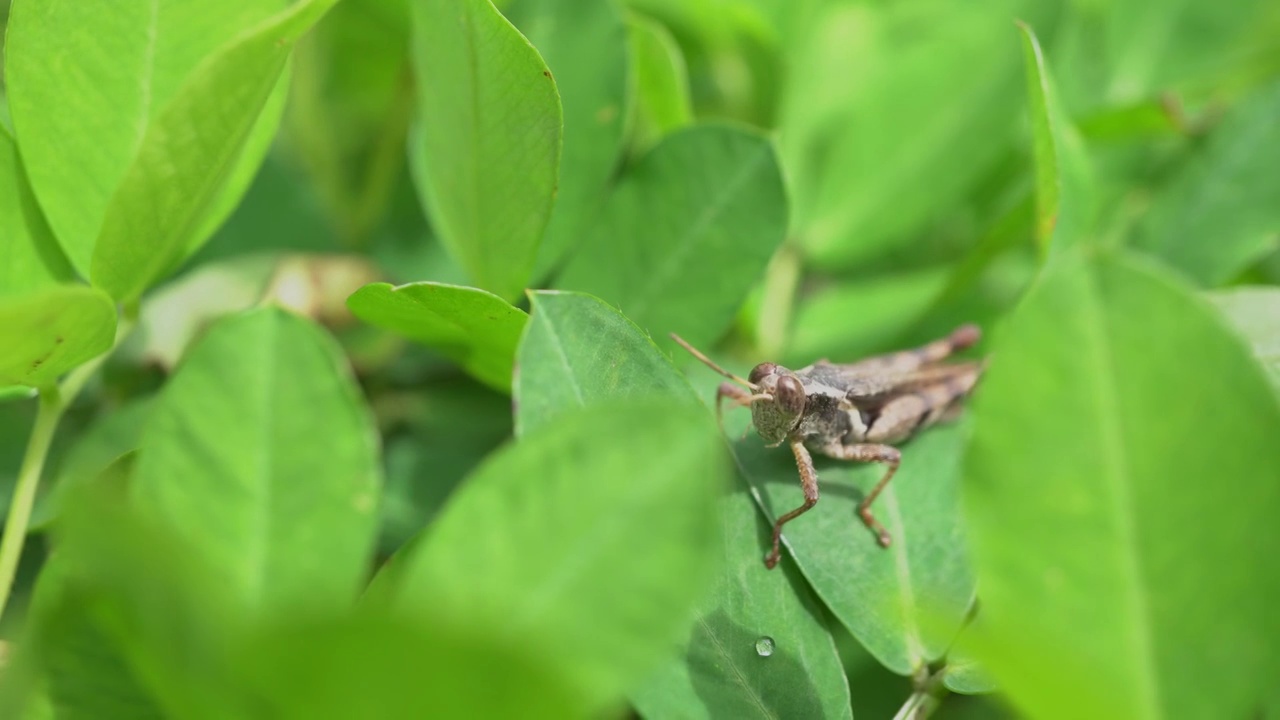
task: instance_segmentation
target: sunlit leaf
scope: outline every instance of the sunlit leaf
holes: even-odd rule
[[[491,628],[497,641],[526,646],[545,667],[563,669],[596,706],[612,702],[638,682],[688,630],[694,607],[714,567],[714,501],[728,474],[727,459],[703,410],[668,402],[630,403],[585,408],[522,436],[521,441],[498,452],[471,475],[421,538],[402,551],[379,575],[370,591],[371,600],[390,600],[400,612],[440,618],[459,627]]]
[[[1036,238],[1042,255],[1052,250],[1058,252],[1085,241],[1091,220],[1094,190],[1085,149],[1079,136],[1061,107],[1037,37],[1030,26],[1020,23],[1027,79],[1027,93],[1034,147],[1036,186]]]
[[[422,282],[394,287],[384,282],[366,285],[348,298],[347,304],[355,315],[365,321],[426,345],[455,360],[474,377],[497,390],[509,392],[516,347],[527,320],[526,314],[490,292],[475,288],[428,282]]]
[[[413,3],[413,60],[418,93],[419,127],[409,146],[417,184],[438,236],[477,286],[510,301],[517,297],[531,276],[538,246],[552,209],[560,161],[562,133],[562,110],[554,79],[539,53],[487,0],[424,0]]]
[[[1268,599],[1280,585],[1280,574],[1258,554],[1280,542],[1275,516],[1280,510],[1280,456],[1273,451],[1280,425],[1280,406],[1257,362],[1209,305],[1167,275],[1123,256],[1066,255],[1036,285],[996,339],[990,368],[974,403],[975,434],[965,465],[965,510],[970,523],[982,602],[983,660],[1003,689],[1036,718],[1099,716],[1138,718],[1245,716],[1257,712],[1280,671],[1280,652],[1269,639],[1280,633],[1280,619]]]
[[[203,60],[150,122],[104,214],[100,234],[91,250],[90,279],[120,301],[132,300],[199,247],[238,202],[266,152],[283,98],[281,77],[294,42],[313,25],[336,0],[303,0],[251,26]]]
[[[611,304],[668,348],[676,347],[665,337],[675,331],[696,345],[708,344],[724,332],[751,287],[760,279],[768,261],[785,237],[787,208],[780,168],[769,139],[734,127],[705,125],[692,127],[670,135],[630,169],[609,198],[600,220],[555,284],[560,288],[591,293]]]
[[[305,320],[276,309],[261,309],[218,322],[189,352],[183,364],[156,399],[140,445],[139,459],[129,493],[141,506],[167,521],[220,575],[229,590],[245,607],[266,615],[303,610],[317,612],[350,606],[363,584],[375,538],[380,475],[374,426],[334,341]]]

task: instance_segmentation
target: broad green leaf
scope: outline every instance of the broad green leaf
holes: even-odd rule
[[[5,75],[17,134],[37,194],[54,231],[75,268],[86,277],[110,207],[125,204],[125,212],[148,211],[159,196],[128,197],[147,188],[124,189],[142,172],[159,173],[167,180],[175,169],[206,175],[223,194],[223,216],[245,188],[273,133],[284,93],[254,130],[250,141],[236,140],[235,151],[247,146],[233,173],[216,167],[205,143],[215,142],[214,129],[231,114],[256,118],[262,103],[242,107],[229,95],[248,77],[274,85],[274,76],[257,67],[237,69],[217,87],[191,85],[191,80],[208,67],[235,37],[286,5],[282,0],[233,0],[226,2],[159,0],[148,3],[55,3],[21,0],[15,4],[9,26]],[[212,114],[207,107],[188,113],[186,120],[175,114],[175,105],[219,102]],[[189,144],[164,149],[154,145],[175,135],[186,135]],[[130,237],[129,242],[152,243],[152,238]],[[207,197],[189,200],[204,207]],[[181,229],[191,235],[195,226]]]
[[[1052,250],[1056,252],[1085,241],[1091,220],[1093,191],[1085,149],[1079,136],[1059,104],[1050,74],[1037,38],[1030,26],[1018,23],[1022,38],[1035,161],[1036,238],[1042,257]]]
[[[814,456],[818,471],[820,499],[815,507],[784,526],[783,540],[802,572],[833,614],[886,668],[906,676],[944,655],[969,606],[974,590],[959,516],[958,467],[966,436],[963,426],[952,425],[931,428],[902,447],[901,467],[870,509],[893,537],[891,547],[882,549],[857,515],[856,506],[886,470],[879,464],[861,465]],[[762,499],[769,515],[774,518],[802,504],[803,498],[793,456],[786,448],[767,449],[754,434],[734,446],[739,464]],[[759,560],[768,546],[759,547]]]
[[[569,718],[588,717],[582,698],[548,664],[535,662],[523,643],[494,643],[483,631],[470,634],[428,617],[417,623],[383,615],[360,613],[326,622],[268,628],[242,644],[235,663],[245,688],[253,690],[263,717],[305,720],[317,718],[377,718],[385,720],[424,718]]]
[[[536,49],[486,0],[423,0],[412,3],[414,33],[412,54],[418,93],[419,127],[409,146],[417,184],[437,235],[475,284],[509,301],[517,297],[531,276],[539,243],[551,213],[559,170],[562,135],[562,110],[554,79]]]
[[[32,192],[14,141],[7,131],[0,130],[0,301],[74,279],[74,274],[50,230]]]
[[[760,562],[759,550],[763,519],[741,479],[719,502],[719,517],[725,527],[722,554],[729,567],[717,579],[713,593],[701,603],[699,617],[681,657],[672,658],[630,696],[646,716],[699,717],[708,713],[747,717],[758,714],[838,717],[848,712],[848,693],[831,640],[811,592],[788,566],[785,572],[766,572]],[[518,430],[522,435],[554,423],[576,408],[609,403],[609,399],[650,395],[694,402],[689,385],[637,327],[593,297],[578,294],[543,292],[532,294],[533,314],[520,350],[520,372],[516,385]],[[756,641],[771,637],[775,648],[767,658],[757,654]],[[751,713],[742,716],[730,707]]]
[[[490,628],[498,642],[524,646],[542,666],[564,670],[599,709],[642,680],[689,628],[693,609],[713,570],[717,530],[714,501],[729,471],[722,447],[704,410],[674,403],[634,402],[600,406],[562,415],[557,422],[525,434],[519,442],[496,453],[471,476],[420,539],[399,554],[375,580],[371,597],[392,603],[400,613],[434,618],[458,628]]]
[[[693,118],[687,69],[679,47],[669,31],[663,25],[634,14],[628,20],[628,35],[631,64],[634,69],[629,144],[635,150],[646,151],[658,142],[662,136],[691,123]]]
[[[1013,0],[961,5],[940,0],[889,3],[827,3],[804,16],[804,25],[788,55],[789,78],[779,112],[780,150],[795,200],[793,231],[811,262],[830,269],[852,269],[901,247],[954,206],[1012,145],[1019,105],[1018,44],[1009,27],[1017,11],[1030,11],[1029,22],[1043,12]]]
[[[1263,286],[1252,287],[1245,286],[1210,293],[1208,297],[1218,308],[1234,328],[1252,346],[1254,355],[1270,373],[1274,384],[1280,388],[1280,288]]]
[[[457,362],[472,376],[499,391],[509,392],[517,344],[528,318],[526,314],[492,293],[480,289],[432,282],[420,282],[394,287],[386,283],[375,283],[364,286],[348,298],[347,305],[356,316],[373,325],[386,329],[435,349]]]
[[[640,328],[599,299],[580,293],[538,291],[531,294],[532,315],[519,347],[518,370],[514,384],[515,423],[517,436],[548,424],[569,409],[594,405],[615,398],[661,396],[692,401],[693,397],[688,384],[667,358],[663,356]]]
[[[232,613],[228,593],[193,547],[167,529],[125,506],[122,497],[108,488],[84,486],[71,495],[58,528],[58,551],[43,569],[31,612],[29,643],[38,649],[36,656],[46,676],[58,717],[101,718],[108,707],[123,713],[120,717],[183,717],[197,720],[244,716],[225,681],[225,651],[242,630],[240,620]]]
[[[789,560],[770,572],[761,564],[761,549],[770,537],[770,527],[758,511],[746,483],[738,479],[733,491],[719,502],[725,531],[722,551],[728,565],[703,607],[682,657],[670,661],[630,697],[644,717],[719,718],[852,718],[849,690],[818,600]]]
[[[926,311],[948,282],[948,270],[930,268],[901,274],[883,275],[860,282],[846,281],[812,293],[802,301],[792,322],[791,337],[783,362],[793,362],[799,368],[821,357],[828,357],[834,362],[849,362],[870,352],[882,350],[898,339],[904,328]]]
[[[669,348],[676,347],[665,337],[675,331],[695,345],[708,345],[725,331],[750,288],[761,278],[768,261],[785,237],[788,207],[780,170],[771,142],[765,137],[735,127],[707,125],[693,127],[670,135],[628,171],[607,202],[600,219],[556,283],[559,288],[588,292],[612,304]]]
[[[108,350],[114,340],[116,317],[114,306],[103,293],[71,282],[75,275],[54,239],[32,193],[15,144],[6,131],[0,130],[0,349],[0,387],[15,385],[38,386],[50,383],[62,373]]]
[[[1226,3],[1202,3],[1185,0],[1157,3],[1140,0],[1124,0],[1105,4],[1081,3],[1095,13],[1101,7],[1105,25],[1097,30],[1106,44],[1097,51],[1107,61],[1109,82],[1099,88],[1108,104],[1121,104],[1183,87],[1202,90],[1229,77],[1242,66],[1267,64],[1267,53],[1273,52],[1277,20],[1273,6],[1263,0],[1238,0]]]
[[[333,610],[350,604],[363,584],[375,538],[379,480],[377,441],[372,421],[335,342],[307,321],[276,309],[263,309],[219,321],[191,350],[156,400],[141,440],[139,458],[129,492],[136,502],[172,525],[220,575],[220,580],[247,609],[269,615],[287,612]]]
[[[622,10],[617,0],[598,0],[586,4],[575,0],[516,0],[505,13],[539,51],[553,75],[563,106],[564,138],[553,211],[538,250],[534,279],[544,277],[575,247],[600,210],[622,148],[629,78],[626,32]]]
[[[1280,156],[1280,83],[1274,83],[1240,103],[1212,132],[1208,140],[1158,194],[1139,232],[1138,244],[1180,270],[1202,285],[1213,286],[1224,284],[1268,252],[1280,246],[1280,175],[1276,173],[1274,159]]]
[[[108,296],[99,290],[80,285],[54,285],[17,297],[0,300],[0,346],[5,349],[0,361],[0,386],[12,385],[43,386],[55,381],[61,374],[109,350],[114,340],[116,321],[116,309]]]
[[[202,62],[147,127],[139,147],[104,215],[100,237],[93,249],[90,271],[91,280],[119,300],[132,300],[199,247],[237,203],[260,164],[283,102],[281,78],[293,44],[337,0],[303,0],[256,24]]]
[[[1118,254],[1063,256],[1035,286],[998,336],[974,408],[975,432],[965,464],[965,506],[982,600],[983,662],[1018,705],[1035,717],[1193,718],[1244,717],[1257,712],[1280,671],[1280,650],[1270,639],[1280,635],[1280,620],[1270,599],[1280,588],[1280,572],[1259,554],[1279,544],[1280,458],[1273,447],[1280,432],[1280,405],[1255,359],[1208,304],[1167,274]]]

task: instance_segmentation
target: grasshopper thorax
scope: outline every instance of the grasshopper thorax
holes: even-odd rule
[[[806,394],[803,384],[793,371],[773,363],[760,363],[752,371],[748,379],[756,386],[758,394],[769,396],[754,400],[751,406],[754,425],[758,433],[767,443],[781,443],[797,425],[805,410]]]

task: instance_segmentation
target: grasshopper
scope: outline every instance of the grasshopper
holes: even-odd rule
[[[892,445],[905,441],[923,428],[955,418],[982,373],[984,361],[942,363],[948,356],[978,343],[981,333],[976,325],[963,325],[948,336],[917,348],[878,356],[847,364],[833,364],[824,359],[795,372],[770,361],[757,365],[746,380],[724,370],[677,335],[671,337],[710,368],[740,385],[721,383],[716,396],[717,419],[723,420],[722,402],[727,398],[737,406],[750,406],[754,428],[770,448],[788,443],[796,459],[805,503],[777,518],[773,528],[771,549],[763,562],[770,570],[778,564],[782,526],[814,507],[819,498],[818,481],[810,450],[837,459],[886,464],[886,472],[858,506],[859,518],[875,535],[880,546],[888,548],[892,537],[871,513],[871,505],[893,477],[901,462],[901,452]]]

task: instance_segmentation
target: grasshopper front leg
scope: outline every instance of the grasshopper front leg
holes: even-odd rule
[[[772,547],[770,552],[765,558],[764,563],[767,569],[773,569],[779,561],[780,553],[780,540],[783,525],[812,508],[818,502],[819,494],[816,469],[813,464],[812,457],[799,439],[792,438],[789,442],[797,462],[804,496],[804,504],[780,517],[775,523],[772,536]]]
[[[879,544],[886,549],[891,543],[891,537],[887,530],[879,523],[871,513],[870,506],[891,480],[899,466],[901,458],[900,451],[892,446],[872,443],[847,445],[832,443],[820,449],[822,453],[832,458],[864,462],[879,462],[888,465],[886,472],[873,488],[864,498],[858,506],[858,514],[865,525],[875,533]]]

